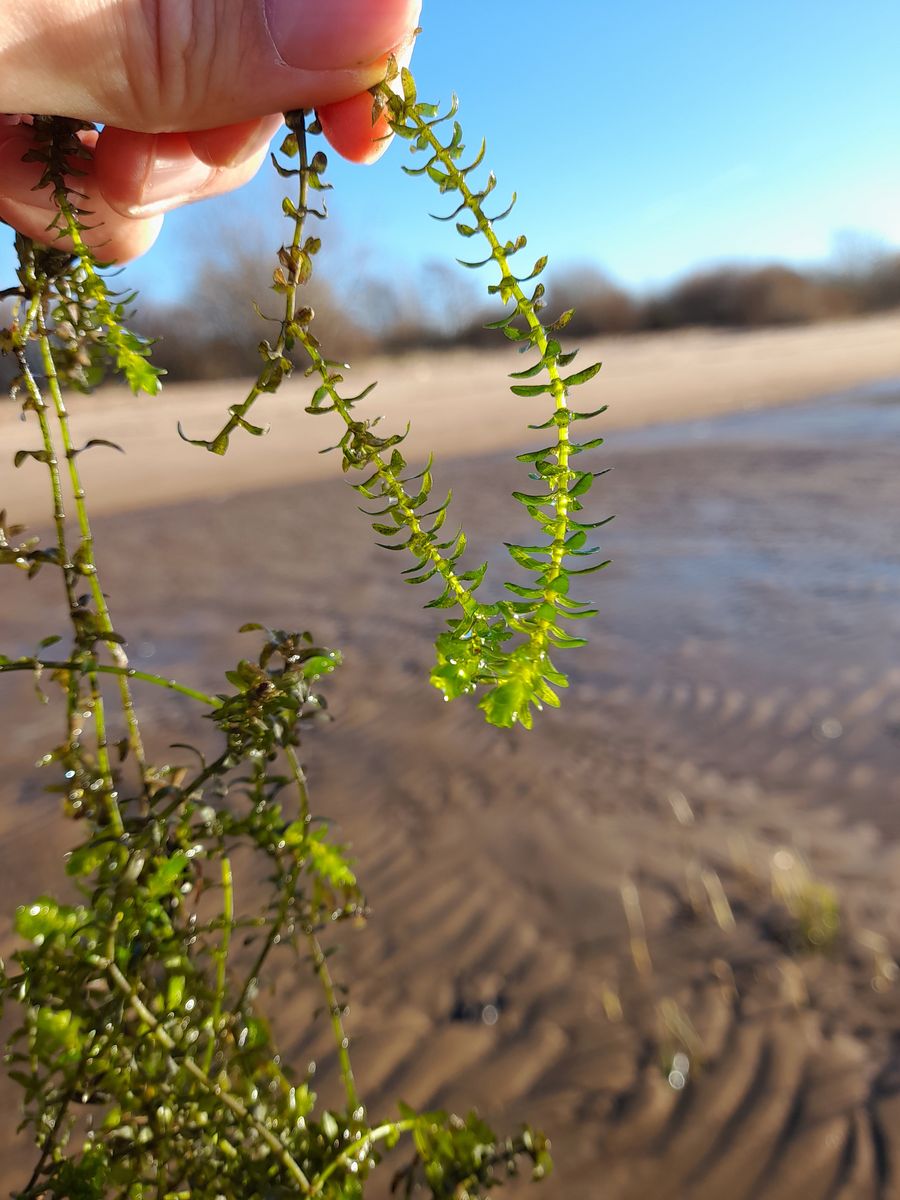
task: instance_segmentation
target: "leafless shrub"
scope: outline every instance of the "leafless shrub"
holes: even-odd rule
[[[866,313],[880,311],[900,306],[900,253],[893,252],[880,243],[871,244],[863,239],[848,239],[840,242],[830,276],[835,284],[854,297],[857,311]]]
[[[271,296],[272,266],[269,254],[246,246],[246,239],[221,240],[216,253],[202,264],[184,300],[175,306],[143,305],[135,324],[158,339],[153,361],[167,370],[170,379],[214,379],[255,375],[259,366],[258,343],[269,336],[265,305]],[[372,333],[347,318],[337,297],[327,285],[318,281],[308,289],[305,300],[315,311],[318,334],[340,357],[359,357],[371,351],[376,341]],[[247,337],[252,326],[258,337]]]
[[[856,243],[843,249],[827,268],[805,271],[778,264],[755,267],[728,265],[695,272],[643,300],[624,290],[593,264],[576,264],[550,277],[547,300],[551,320],[570,308],[576,311],[566,331],[578,337],[697,326],[741,328],[798,324],[877,312],[900,306],[900,254],[866,243],[862,250]],[[360,255],[348,255],[334,285],[317,280],[307,289],[305,299],[315,310],[318,335],[339,357],[357,358],[376,351],[395,353],[454,345],[497,346],[497,332],[483,327],[497,316],[496,304],[480,303],[475,285],[464,271],[430,263],[417,270],[378,271]],[[183,298],[177,305],[142,304],[136,325],[160,339],[154,357],[173,379],[213,379],[253,375],[258,367],[257,343],[269,335],[265,319],[253,316],[254,303],[265,313],[271,285],[270,257],[242,235],[219,234]],[[11,359],[0,361],[0,377],[15,373]],[[255,322],[256,342],[246,336],[248,324]]]
[[[641,321],[640,307],[635,299],[611,280],[600,269],[588,264],[581,264],[571,267],[552,278],[549,290],[550,307],[555,316],[572,308],[576,312],[568,327],[575,336],[582,336],[598,333],[619,333],[632,332],[639,328]]]
[[[650,329],[668,329],[686,326],[747,327],[795,324],[823,320],[852,314],[856,309],[853,297],[837,282],[780,265],[755,268],[723,267],[692,274],[645,304],[642,325]]]

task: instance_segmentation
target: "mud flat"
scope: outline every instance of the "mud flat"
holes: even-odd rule
[[[345,483],[320,480],[148,507],[123,489],[96,525],[106,583],[138,664],[215,690],[249,641],[234,631],[246,620],[313,629],[320,640],[344,648],[347,663],[328,689],[336,722],[304,746],[318,812],[332,814],[355,849],[374,913],[367,932],[345,934],[337,974],[354,981],[349,1022],[361,1088],[378,1113],[398,1097],[420,1104],[477,1105],[503,1126],[528,1118],[552,1135],[559,1174],[535,1194],[561,1200],[860,1200],[900,1197],[900,890],[900,656],[900,554],[895,531],[900,491],[900,389],[886,384],[805,407],[713,420],[611,436],[595,511],[621,514],[604,533],[615,565],[592,584],[603,610],[589,648],[571,658],[572,686],[562,712],[548,712],[533,733],[489,731],[465,703],[445,706],[425,682],[438,616],[420,610],[420,591],[399,586],[395,559],[375,549]],[[55,733],[53,710],[37,705],[27,680],[0,687],[5,762],[0,785],[0,912],[57,883],[62,844],[33,762]],[[520,514],[502,499],[521,479],[509,456],[469,445],[465,457],[445,457],[439,479],[456,490],[460,519],[480,528],[473,551],[497,562]],[[337,1098],[328,1029],[311,1019],[318,1000],[295,987],[286,963],[275,1008],[290,1058],[301,1067],[316,1059],[322,1095]],[[16,575],[4,582],[2,648],[20,654],[57,627],[56,582],[48,572],[30,584]],[[210,736],[186,700],[141,694],[159,746]],[[12,1115],[0,1130],[2,1184],[16,1184]],[[815,925],[832,903],[839,910],[840,932],[822,946]],[[9,916],[0,918],[0,942],[9,945]]]

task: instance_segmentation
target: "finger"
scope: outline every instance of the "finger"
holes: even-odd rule
[[[162,216],[143,220],[128,220],[110,212],[101,221],[100,232],[89,230],[84,233],[85,241],[96,253],[98,260],[104,263],[124,263],[140,257],[152,247],[161,232],[163,221]],[[65,250],[71,250],[72,246],[67,238],[57,239],[54,234],[47,234],[47,228],[51,215],[46,206],[31,206],[0,196],[0,219],[26,236]]]
[[[325,136],[336,151],[352,162],[370,164],[378,160],[386,151],[393,139],[386,109],[375,110],[371,94],[367,92],[335,103],[318,106],[317,113]],[[398,50],[395,57],[399,69],[408,67],[412,57],[413,45],[411,41]],[[401,94],[402,85],[398,76],[390,87]]]
[[[370,164],[378,160],[385,152],[392,138],[387,113],[383,109],[373,121],[373,96],[367,92],[342,101],[320,107],[317,111],[324,135],[335,150],[345,158],[355,163]]]
[[[120,215],[133,219],[154,216],[180,206],[227,192],[242,186],[254,176],[266,158],[268,139],[235,166],[213,167],[194,154],[192,137],[182,133],[142,134],[107,126],[100,134],[94,155],[93,169],[96,182],[105,201]]]
[[[203,162],[214,167],[234,167],[264,151],[283,124],[281,114],[210,130],[190,132],[188,136],[193,153]]]
[[[69,239],[59,238],[56,231],[48,228],[58,212],[49,189],[38,189],[41,173],[41,164],[22,161],[23,156],[34,146],[29,126],[21,126],[0,128],[0,218],[27,236],[62,249],[72,249]],[[106,202],[98,185],[91,161],[87,160],[78,166],[86,174],[69,179],[70,185],[84,195],[78,204],[86,213],[83,221],[85,241],[101,261],[125,262],[146,252],[157,238],[162,225],[162,217],[136,218],[123,217]]]
[[[421,0],[78,0],[48,0],[28,5],[12,0],[0,0],[0,111],[58,113],[145,132],[185,131],[233,125],[285,110],[339,101],[364,91],[382,78],[389,53],[412,37]]]

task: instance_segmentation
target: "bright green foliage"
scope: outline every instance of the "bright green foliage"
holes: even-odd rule
[[[400,93],[390,89],[391,79],[378,92],[379,103],[387,106],[392,130],[426,159],[422,166],[404,168],[409,174],[426,176],[457,203],[453,211],[436,219],[454,221],[461,237],[485,241],[490,254],[482,261],[459,260],[468,268],[494,267],[500,277],[487,288],[507,306],[506,315],[492,324],[534,360],[511,376],[516,380],[534,379],[540,382],[513,384],[512,393],[526,397],[546,395],[554,401],[551,416],[534,428],[551,430],[554,441],[543,449],[519,455],[518,460],[531,465],[534,490],[513,493],[539,527],[541,539],[537,545],[507,544],[514,562],[534,577],[528,584],[506,583],[513,597],[451,620],[449,631],[438,641],[438,662],[431,679],[450,697],[480,685],[487,689],[480,702],[490,722],[496,725],[531,724],[531,707],[559,703],[555,688],[566,687],[567,680],[550,659],[552,651],[584,644],[566,629],[568,621],[593,614],[589,604],[570,595],[571,579],[603,568],[605,561],[582,566],[579,561],[599,553],[599,548],[587,545],[587,533],[605,522],[585,523],[576,519],[596,475],[573,466],[574,457],[603,443],[599,437],[578,443],[569,436],[572,423],[594,415],[572,411],[569,404],[570,390],[592,379],[600,370],[599,364],[565,375],[578,351],[564,352],[557,336],[571,314],[546,327],[540,317],[544,287],[538,280],[548,262],[542,256],[526,274],[516,274],[510,262],[527,246],[524,235],[502,242],[494,227],[510,213],[515,202],[497,216],[489,217],[484,206],[497,184],[492,172],[480,188],[470,182],[485,158],[485,143],[468,165],[455,97],[448,113],[441,116],[434,105],[418,102],[415,83],[408,69],[400,73]],[[438,131],[449,124],[449,136],[443,141]]]
[[[480,1122],[404,1110],[399,1120],[372,1128],[356,1092],[336,993],[319,940],[322,931],[365,915],[365,905],[346,852],[310,814],[305,780],[296,755],[302,728],[325,710],[313,683],[338,661],[306,637],[269,630],[257,661],[244,660],[228,676],[235,689],[207,699],[210,718],[223,733],[223,752],[191,773],[173,766],[157,770],[131,791],[117,771],[115,793],[67,784],[67,805],[86,822],[87,840],[70,854],[67,869],[85,897],[81,905],[63,905],[47,895],[18,910],[15,929],[26,944],[0,980],[0,995],[23,1014],[6,1051],[11,1074],[24,1090],[26,1119],[41,1154],[32,1177],[17,1197],[168,1196],[264,1198],[274,1191],[339,1198],[361,1197],[367,1176],[401,1134],[414,1133],[415,1156],[402,1172],[409,1181],[426,1179],[434,1197],[481,1196],[525,1157],[538,1178],[548,1167],[545,1144],[536,1133],[501,1142]],[[322,982],[339,1049],[348,1105],[342,1112],[318,1111],[308,1076],[295,1073],[278,1055],[257,999],[275,954],[309,965]],[[238,910],[230,861],[260,859],[245,875],[270,880],[271,898],[261,911],[252,894]],[[110,804],[120,813],[121,833],[111,829]],[[72,762],[72,746],[47,757]],[[77,754],[91,770],[88,746],[79,744]]]
[[[48,232],[71,239],[76,252],[75,258],[56,251],[20,246],[20,263],[27,272],[29,260],[36,258],[35,269],[55,279],[56,299],[52,314],[57,341],[56,362],[58,374],[70,385],[86,391],[100,382],[108,366],[124,378],[134,393],[158,394],[163,373],[150,362],[151,344],[125,327],[128,308],[135,298],[133,293],[117,294],[111,291],[92,256],[87,252],[82,235],[91,214],[81,212],[77,204],[84,198],[69,182],[82,174],[77,164],[90,155],[77,136],[88,124],[37,116],[34,120],[37,148],[27,157],[42,164],[42,176],[38,186],[51,189],[58,209]],[[20,283],[29,286],[20,271]]]
[[[320,242],[305,235],[307,218],[325,219],[325,209],[309,207],[310,191],[323,191],[327,159],[321,151],[309,157],[306,140],[320,130],[301,113],[288,116],[291,132],[280,149],[293,168],[275,162],[281,176],[299,180],[299,200],[284,202],[284,211],[295,227],[291,245],[282,249],[273,289],[287,300],[277,344],[261,346],[264,368],[244,403],[233,409],[228,423],[213,440],[194,443],[224,454],[231,434],[238,427],[258,436],[266,431],[246,419],[257,396],[274,388],[293,371],[292,353],[302,349],[310,363],[305,373],[318,382],[307,411],[314,416],[335,414],[345,430],[337,446],[345,474],[366,476],[353,484],[369,506],[363,508],[385,548],[410,554],[415,561],[403,574],[410,585],[430,584],[439,591],[426,607],[448,610],[447,628],[438,638],[432,680],[448,700],[477,691],[488,722],[496,726],[532,725],[532,708],[559,704],[557,691],[568,683],[550,656],[586,643],[570,629],[570,623],[596,614],[590,602],[572,595],[572,583],[607,566],[587,536],[606,521],[586,522],[578,518],[598,472],[581,468],[578,456],[603,444],[600,437],[574,441],[571,426],[605,411],[580,412],[570,407],[570,392],[598,375],[600,364],[569,372],[578,351],[564,351],[558,336],[572,313],[545,327],[541,319],[544,285],[538,281],[548,262],[540,257],[526,275],[515,275],[511,260],[526,247],[525,236],[502,242],[494,228],[513,208],[489,218],[484,207],[497,185],[493,173],[480,188],[469,182],[485,160],[485,144],[468,165],[455,101],[443,117],[433,105],[418,103],[414,81],[407,69],[400,73],[400,95],[394,91],[396,67],[375,94],[375,112],[387,109],[392,130],[427,160],[420,167],[404,168],[409,174],[426,176],[458,204],[448,216],[464,239],[481,238],[491,253],[482,262],[462,262],[468,268],[495,267],[499,278],[487,288],[506,305],[505,315],[491,324],[534,361],[513,374],[512,392],[522,397],[548,396],[553,406],[549,418],[531,428],[548,431],[553,439],[546,447],[517,456],[531,468],[532,489],[513,493],[538,528],[536,544],[507,544],[512,560],[532,578],[504,584],[510,597],[486,603],[479,596],[488,564],[465,565],[466,533],[445,528],[451,497],[435,500],[431,458],[421,472],[411,473],[400,447],[407,433],[380,436],[373,420],[356,418],[353,410],[373,392],[374,382],[349,398],[341,392],[346,366],[328,359],[312,329],[314,313],[295,300],[300,287],[310,279]],[[439,131],[449,123],[449,138],[442,142]]]
[[[530,1130],[501,1139],[478,1118],[402,1110],[398,1119],[372,1123],[356,1089],[344,1025],[345,1008],[331,974],[329,937],[344,921],[364,922],[367,908],[351,860],[325,820],[313,818],[299,754],[306,732],[327,718],[319,683],[340,665],[339,655],[302,634],[248,625],[264,644],[226,674],[227,689],[214,696],[130,666],[99,578],[79,462],[82,452],[112,445],[102,438],[77,446],[61,388],[89,388],[110,368],[136,391],[159,388],[148,345],[124,329],[124,299],[114,297],[81,238],[86,215],[66,180],[81,153],[78,121],[38,119],[43,181],[57,199],[56,231],[76,247],[73,255],[20,238],[16,307],[10,327],[0,332],[0,352],[13,356],[19,372],[12,389],[37,444],[16,454],[16,467],[45,473],[55,536],[47,548],[0,512],[0,563],[28,573],[57,570],[71,637],[57,658],[47,654],[62,638],[46,636],[31,657],[0,656],[0,673],[30,672],[42,701],[61,701],[63,735],[40,762],[81,839],[65,861],[68,885],[81,899],[66,905],[47,893],[20,908],[15,919],[20,948],[0,970],[0,1006],[15,1015],[5,1059],[24,1096],[24,1125],[37,1150],[34,1170],[13,1194],[19,1200],[270,1200],[291,1195],[358,1200],[386,1150],[408,1143],[396,1180],[407,1197],[420,1190],[440,1200],[479,1200],[524,1164],[536,1180],[550,1169],[545,1139]],[[534,650],[540,606],[481,605],[474,597],[485,570],[457,571],[466,538],[438,539],[447,504],[427,513],[432,467],[408,477],[396,437],[380,438],[350,413],[356,399],[340,398],[340,368],[323,357],[297,296],[320,245],[305,233],[309,193],[323,188],[324,154],[307,159],[305,116],[291,113],[285,153],[298,159],[299,202],[284,202],[295,236],[280,252],[274,287],[286,302],[279,338],[260,347],[263,365],[255,387],[208,449],[223,454],[235,429],[263,433],[246,419],[253,401],[290,374],[293,349],[303,348],[320,383],[309,409],[339,414],[347,429],[340,444],[345,470],[365,472],[357,490],[386,508],[377,523],[385,537],[400,533],[421,564],[412,571],[439,576],[445,590],[433,604],[462,609],[440,641],[438,675],[448,696],[487,683],[484,705],[497,725],[527,720],[528,704],[553,698],[549,684],[564,682]],[[346,1101],[339,1111],[322,1110],[303,1071],[277,1048],[261,1001],[286,957],[324,996]],[[185,744],[171,763],[148,762],[132,690],[140,682],[201,704],[219,747],[214,759]],[[563,597],[563,572],[543,566],[544,592]],[[101,686],[106,679],[118,687],[117,707]],[[556,607],[548,604],[544,629],[555,629]],[[504,648],[514,633],[525,634],[515,649]]]

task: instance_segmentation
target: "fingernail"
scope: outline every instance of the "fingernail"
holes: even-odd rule
[[[309,3],[302,0],[264,0],[268,29],[278,56],[286,66],[317,71],[350,69],[367,65],[388,53],[415,26],[421,6],[420,0],[332,0],[321,3]]]
[[[193,153],[187,138],[181,135],[159,135],[148,155],[147,164],[136,202],[128,206],[128,215],[134,217],[146,217],[162,213],[191,200],[216,176],[216,170],[201,162]]]

